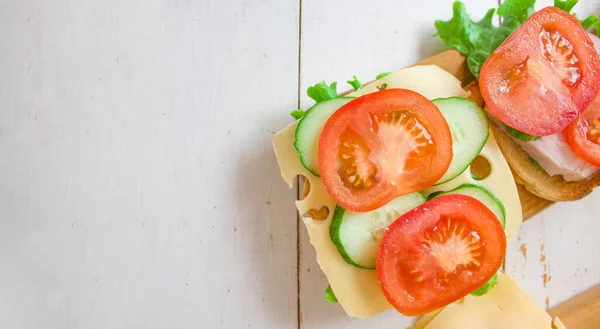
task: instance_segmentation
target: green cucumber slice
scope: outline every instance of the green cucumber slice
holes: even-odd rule
[[[330,227],[330,237],[345,261],[354,266],[367,269],[374,269],[381,237],[389,225],[400,216],[412,209],[422,204],[426,201],[425,197],[419,193],[412,193],[394,199],[387,204],[373,211],[360,213],[356,212],[347,211],[339,206],[336,207]]]
[[[466,183],[459,186],[452,190],[448,191],[442,191],[433,193],[427,197],[430,201],[433,198],[443,195],[452,194],[460,194],[470,196],[478,200],[488,207],[496,216],[500,222],[503,228],[505,228],[506,221],[505,208],[502,202],[487,189],[485,187],[473,184]]]
[[[331,115],[338,109],[353,99],[353,97],[339,97],[319,102],[309,109],[305,115],[299,120],[295,133],[295,139],[294,146],[299,154],[302,165],[308,170],[316,176],[320,176],[318,165],[318,141],[323,128]]]
[[[453,143],[453,157],[450,165],[444,176],[434,185],[438,185],[449,181],[463,173],[482,150],[489,136],[489,122],[483,110],[475,103],[472,100],[456,97],[436,99],[432,101],[438,108],[446,119],[451,131]]]

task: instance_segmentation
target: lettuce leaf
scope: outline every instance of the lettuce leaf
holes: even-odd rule
[[[586,31],[592,28],[595,30],[597,35],[598,35],[600,31],[600,24],[599,19],[596,15],[592,14],[584,19],[580,21]],[[554,6],[558,8],[562,9],[570,13],[575,5],[578,3],[578,0],[554,0]],[[577,17],[576,13],[572,13],[573,16]]]
[[[514,19],[521,24],[525,22],[535,11],[534,6],[536,0],[514,0],[512,1],[504,1],[499,7],[497,12],[499,16],[503,17],[505,19]]]
[[[382,73],[381,73],[376,76],[376,80],[378,80],[390,74],[390,72],[384,72]]]
[[[306,112],[300,109],[299,109],[292,111],[290,114],[293,118],[297,120],[303,117],[306,113]]]
[[[505,0],[498,8],[497,13],[502,19],[500,25],[496,26],[492,23],[494,16],[495,9],[490,9],[480,21],[473,21],[467,13],[464,3],[457,1],[453,2],[453,16],[449,21],[438,20],[434,22],[437,34],[444,43],[467,56],[467,63],[472,74],[477,77],[484,62],[495,49],[503,43],[505,39],[534,13],[535,0]],[[583,26],[586,30],[592,27],[598,32],[600,28],[600,19],[594,15],[590,15],[589,17],[581,21]],[[579,0],[555,0],[553,5],[570,13]]]
[[[337,82],[334,82],[329,85],[323,81],[309,87],[307,91],[308,96],[317,102],[317,103],[321,101],[338,97],[338,94],[336,89],[337,85]]]
[[[512,137],[525,142],[529,142],[534,141],[539,139],[541,137],[537,136],[531,135],[513,128],[503,123],[506,132]]]
[[[471,295],[476,296],[482,296],[484,295],[495,286],[497,285],[497,274],[495,274],[492,278],[481,287],[473,292],[472,291]]]
[[[570,13],[572,9],[578,2],[578,0],[554,0],[554,7],[556,7],[566,11]]]
[[[477,78],[481,67],[490,54],[516,29],[533,13],[533,6],[534,0],[506,0],[498,9],[498,15],[504,18],[500,26],[495,26],[492,22],[494,17],[495,9],[490,9],[480,21],[473,21],[467,13],[464,3],[456,0],[453,5],[453,16],[449,21],[437,20],[434,23],[438,35],[445,44],[456,49],[467,56],[467,63],[472,74]]]
[[[334,303],[338,303],[338,301],[330,285],[329,284],[327,288],[325,291],[325,299],[327,302]]]
[[[349,84],[353,87],[354,90],[358,90],[362,88],[363,86],[359,80],[358,80],[356,76],[353,76],[353,79],[346,82]]]

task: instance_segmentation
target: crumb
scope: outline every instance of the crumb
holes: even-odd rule
[[[546,310],[549,310],[550,301],[548,296],[545,300]]]
[[[269,201],[266,201],[267,206],[268,205],[269,205],[273,204]]]
[[[585,268],[584,271],[586,274],[588,272],[588,268]]]
[[[230,293],[230,289],[227,289],[227,292]]]
[[[310,272],[310,268],[307,268],[307,272]]]
[[[228,131],[227,135],[230,136],[231,134],[231,130],[228,130]]]
[[[217,209],[217,208],[216,204],[214,207],[213,205],[213,209]]]
[[[263,56],[265,59],[268,58],[267,54],[265,53],[263,53]]]
[[[542,253],[540,256],[540,262],[544,262],[546,259],[546,255]]]
[[[188,286],[189,286],[189,283],[187,281],[185,285]]]
[[[238,229],[237,226],[234,226],[234,232],[237,232]]]

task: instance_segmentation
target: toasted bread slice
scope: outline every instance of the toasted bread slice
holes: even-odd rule
[[[542,198],[553,201],[572,201],[580,199],[591,193],[594,188],[600,185],[600,172],[595,173],[592,177],[583,180],[570,182],[565,181],[563,177],[559,175],[551,176],[543,170],[535,166],[530,159],[529,155],[519,146],[515,143],[509,135],[492,123],[491,127],[499,146],[511,169],[516,182],[525,186],[528,191]]]
[[[531,193],[544,199],[552,201],[572,201],[580,199],[591,193],[594,188],[600,185],[600,172],[587,179],[578,181],[570,182],[565,181],[563,177],[559,175],[551,176],[543,170],[535,166],[530,159],[529,155],[517,144],[513,140],[509,135],[492,122],[490,126],[496,138],[498,144],[512,171],[515,181]],[[464,88],[469,91],[472,99],[481,106],[485,104],[480,92],[476,81],[473,81]]]

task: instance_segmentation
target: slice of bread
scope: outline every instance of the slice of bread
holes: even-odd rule
[[[492,121],[490,126],[496,138],[497,142],[513,173],[515,181],[531,193],[544,199],[552,201],[572,201],[580,199],[591,193],[594,188],[600,185],[600,172],[598,172],[591,177],[583,180],[570,182],[565,181],[563,177],[559,175],[551,176],[542,169],[534,165],[529,156],[505,131],[501,129],[495,124]],[[483,107],[485,103],[479,91],[477,82],[474,80],[465,87],[471,94],[470,98]],[[535,205],[540,205],[540,202],[536,202]]]
[[[535,166],[530,159],[529,155],[519,146],[514,142],[510,136],[494,124],[491,124],[492,131],[496,137],[497,142],[511,169],[516,182],[523,185],[530,192],[545,199],[553,201],[572,201],[580,199],[591,193],[594,188],[600,185],[600,171],[587,179],[571,182],[565,181],[561,175],[551,176],[542,169]]]

